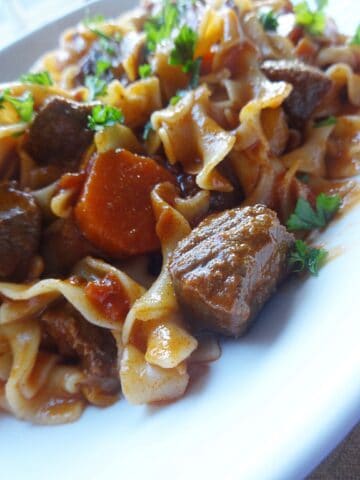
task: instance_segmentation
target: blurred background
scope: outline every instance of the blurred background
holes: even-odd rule
[[[93,3],[99,3],[94,0],[0,0],[0,49],[11,43],[28,32],[37,28],[49,21],[53,19],[61,16],[79,7]],[[350,33],[354,32],[359,20],[359,13],[353,12],[354,0],[328,0],[328,4],[327,12],[337,21],[339,26],[342,31]],[[140,0],[133,0],[133,2],[128,0],[124,3],[128,5],[134,5],[138,4]],[[113,3],[118,3],[120,11],[124,0],[113,0]],[[104,0],[104,3],[112,3],[108,0]],[[308,0],[310,4],[316,0]],[[294,0],[295,4],[301,0]]]
[[[48,21],[67,13],[76,8],[91,3],[91,0],[0,0],[0,48],[4,47],[29,31],[34,29],[42,25]]]

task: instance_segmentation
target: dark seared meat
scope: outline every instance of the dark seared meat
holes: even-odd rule
[[[261,66],[262,71],[271,81],[285,81],[293,85],[293,89],[291,93],[284,103],[284,108],[289,118],[289,124],[293,127],[298,128],[302,128],[305,121],[307,121],[328,91],[331,89],[332,81],[319,69],[295,60],[267,60]]]
[[[41,223],[41,212],[32,195],[16,189],[10,184],[4,184],[0,186],[0,278],[10,280],[18,281],[23,280],[26,276],[30,261],[33,256],[37,251],[39,242]]]
[[[43,165],[56,164],[71,170],[77,166],[82,156],[91,143],[93,138],[94,133],[87,128],[87,118],[91,111],[91,107],[83,105],[79,103],[56,97],[49,100],[38,113],[30,128],[27,149],[36,162]]]
[[[253,318],[272,294],[286,273],[286,258],[295,238],[280,223],[275,212],[261,205],[256,205],[250,207],[238,208],[209,216],[196,227],[175,249],[169,266],[177,298],[180,304],[195,322],[202,327],[232,336],[238,336],[245,330]]]
[[[121,46],[120,42],[109,40],[107,43],[110,53],[105,51],[100,42],[95,42],[91,47],[88,52],[81,60],[79,65],[80,69],[79,73],[76,78],[77,83],[80,85],[84,85],[86,76],[93,75],[97,76],[96,67],[98,61],[100,60],[110,62],[111,67],[101,74],[101,79],[106,81],[108,83],[115,78],[118,78],[123,71],[121,63]]]
[[[94,385],[100,386],[106,392],[115,392],[119,390],[119,380],[117,366],[117,349],[115,341],[110,331],[87,322],[71,305],[62,303],[46,311],[41,317],[46,333],[53,341],[56,345],[58,352],[65,357],[70,359],[79,360],[87,375]]]
[[[236,185],[233,191],[229,192],[210,191],[210,201],[209,212],[213,212],[222,211],[239,205],[243,199],[243,196],[237,180],[228,166],[220,172],[234,184]],[[166,168],[175,176],[181,194],[183,198],[194,196],[201,190],[196,183],[196,175],[186,173],[179,164],[174,165],[166,164]]]
[[[42,238],[40,251],[45,263],[45,275],[62,276],[68,274],[76,262],[88,255],[98,255],[98,251],[87,241],[78,228],[76,224],[70,217],[66,219],[59,219],[52,223],[44,232]]]

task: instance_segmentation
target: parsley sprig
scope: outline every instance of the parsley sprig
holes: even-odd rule
[[[4,101],[9,102],[14,108],[22,121],[26,122],[30,122],[32,120],[34,113],[34,99],[31,92],[25,91],[22,95],[18,97],[12,96],[10,91],[11,90],[7,89],[0,93],[0,109]]]
[[[107,91],[107,85],[106,81],[101,79],[98,77],[94,75],[88,75],[85,79],[85,85],[88,89],[89,92],[88,97],[88,101],[92,101],[98,97],[106,95]]]
[[[307,200],[300,198],[298,199],[294,213],[289,218],[287,225],[288,229],[292,231],[305,230],[311,230],[324,227],[339,209],[341,204],[341,200],[339,195],[327,195],[321,192],[316,199],[316,208],[314,209]]]
[[[195,89],[199,82],[200,68],[202,59],[198,58],[194,59],[194,52],[198,37],[197,33],[185,24],[180,30],[174,41],[174,47],[170,53],[169,62],[170,65],[181,65],[184,73],[191,73],[190,87]]]
[[[269,11],[261,13],[259,17],[260,22],[263,26],[264,30],[269,31],[276,31],[278,27],[278,22],[277,17],[274,11],[273,10],[269,10]]]
[[[315,0],[317,9],[311,10],[307,2],[308,1],[303,1],[296,5],[294,5],[295,20],[297,24],[303,27],[309,34],[317,36],[323,34],[326,24],[326,18],[324,10],[328,3],[328,0]]]
[[[154,52],[158,43],[165,39],[169,38],[172,31],[178,24],[179,20],[179,11],[176,5],[167,0],[166,0],[162,9],[157,15],[150,18],[145,22],[144,29],[146,36],[146,46],[148,51]]]
[[[21,75],[20,80],[22,83],[31,84],[36,84],[45,86],[49,86],[53,85],[53,81],[48,71],[40,71],[42,72],[33,73],[29,73]]]
[[[142,137],[144,141],[147,141],[150,135],[150,133],[154,131],[153,127],[152,126],[151,120],[150,120],[145,124]]]
[[[108,55],[115,56],[116,54],[116,43],[120,42],[122,38],[121,34],[119,32],[113,37],[106,34],[98,27],[105,22],[105,17],[102,15],[93,15],[95,16],[85,18],[82,23],[95,35],[99,38],[99,43],[101,47]]]
[[[178,90],[174,96],[170,98],[169,104],[173,106],[177,104],[188,92],[189,90],[184,89],[182,90]]]
[[[174,40],[174,47],[170,53],[169,64],[174,65],[182,65],[184,72],[189,72],[192,66],[195,47],[198,37],[196,32],[191,28],[186,25],[183,25],[178,34]]]
[[[95,73],[96,77],[100,77],[110,69],[112,64],[111,63],[111,62],[104,58],[100,58],[96,63],[95,68]]]
[[[94,131],[101,131],[106,127],[124,123],[124,116],[121,110],[117,108],[113,107],[109,105],[97,105],[92,108],[91,115],[88,116],[88,128]]]
[[[314,123],[314,127],[317,128],[321,128],[327,126],[335,125],[337,122],[337,118],[334,116],[329,116],[325,118]]]
[[[291,253],[289,257],[289,266],[293,272],[301,272],[307,269],[312,275],[317,276],[320,268],[323,264],[328,254],[326,250],[322,248],[315,248],[311,247],[301,240],[296,240],[294,249]]]
[[[351,39],[350,41],[350,45],[360,45],[360,24],[359,24],[356,30],[354,35]]]
[[[148,77],[151,76],[152,72],[152,70],[151,66],[147,63],[140,65],[138,70],[139,74],[139,76],[143,79]]]

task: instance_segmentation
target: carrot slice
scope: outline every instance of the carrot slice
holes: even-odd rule
[[[155,218],[152,210],[150,194],[154,186],[158,183],[166,181],[174,182],[172,175],[152,159],[133,154],[126,150],[120,149],[96,155],[80,199],[75,208],[75,217],[80,228],[85,236],[96,246],[106,253],[116,258],[149,252],[159,248],[160,244],[155,231]]]

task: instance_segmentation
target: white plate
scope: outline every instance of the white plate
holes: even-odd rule
[[[1,478],[15,480],[68,480],[117,479],[136,480],[145,478],[158,480],[211,479],[301,479],[322,460],[360,419],[360,304],[359,281],[360,253],[360,208],[355,208],[344,218],[332,224],[321,239],[329,248],[341,247],[342,253],[322,269],[318,278],[292,282],[284,287],[265,308],[250,333],[239,341],[226,341],[221,359],[210,367],[208,373],[193,384],[185,398],[169,406],[158,408],[129,406],[124,400],[107,409],[88,408],[81,419],[74,424],[55,427],[36,427],[1,414],[0,455]],[[85,12],[77,11],[35,32],[0,53],[0,80],[15,78],[26,69],[40,54],[56,45],[58,33],[82,18]],[[344,27],[353,30],[359,17],[358,0],[338,2],[336,17]],[[96,2],[91,9],[99,13],[113,14],[132,5],[132,0]]]

